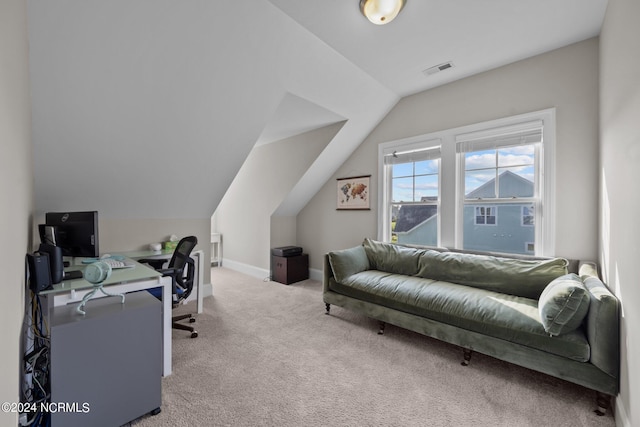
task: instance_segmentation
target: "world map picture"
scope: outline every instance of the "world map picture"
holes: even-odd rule
[[[370,175],[369,176],[365,176],[346,178],[341,178],[337,180],[337,210],[348,209],[370,209],[369,193]]]

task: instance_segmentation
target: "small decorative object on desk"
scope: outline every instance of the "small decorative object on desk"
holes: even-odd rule
[[[179,241],[178,237],[174,235],[171,235],[168,241],[163,242],[163,248],[167,250],[174,250],[176,247]]]
[[[121,296],[121,303],[124,304],[125,298],[125,294],[112,294],[105,291],[102,283],[111,276],[112,268],[109,264],[103,261],[98,261],[90,264],[84,269],[84,279],[93,284],[95,288],[85,296],[80,305],[75,309],[79,314],[86,315],[86,313],[83,309],[86,304],[95,294],[99,289],[104,295],[111,296]]]
[[[370,210],[370,175],[366,176],[361,176],[337,179],[337,210]]]

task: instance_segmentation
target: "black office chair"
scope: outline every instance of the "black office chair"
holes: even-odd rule
[[[162,268],[166,260],[160,259],[141,259],[139,262],[148,264],[159,272],[164,276],[172,278],[173,300],[173,308],[177,307],[179,303],[189,297],[194,287],[195,273],[195,268],[194,261],[190,257],[191,252],[197,244],[197,238],[194,236],[188,236],[180,240],[170,260],[167,268]],[[193,326],[177,323],[181,320],[188,319],[191,324],[196,320],[191,313],[172,317],[172,328],[189,331],[191,332],[191,338],[195,338],[199,335]],[[162,293],[161,288],[151,289],[150,292],[159,299],[161,299]]]

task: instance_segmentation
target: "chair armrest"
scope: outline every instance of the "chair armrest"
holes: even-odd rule
[[[147,264],[149,265],[156,270],[160,270],[164,264],[168,262],[170,260],[166,259],[151,258],[149,259],[139,259],[138,262],[143,264]]]
[[[178,271],[176,269],[172,268],[169,268],[165,269],[158,269],[156,270],[164,276],[175,276]]]

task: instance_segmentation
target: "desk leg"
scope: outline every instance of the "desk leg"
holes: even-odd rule
[[[197,284],[196,288],[197,296],[197,313],[203,313],[203,288],[202,290],[203,284],[204,252],[198,250],[195,254],[197,255]]]
[[[162,287],[163,291],[162,295],[163,313],[162,317],[163,319],[163,376],[169,376],[172,372],[172,328],[171,324],[172,310],[172,283],[170,277],[163,277],[158,279]]]

